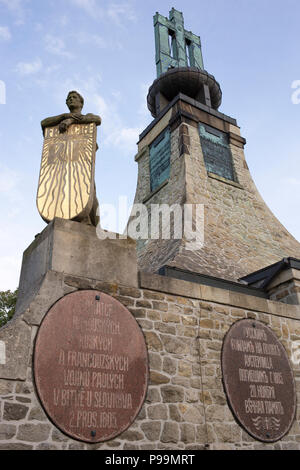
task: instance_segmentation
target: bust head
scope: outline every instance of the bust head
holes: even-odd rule
[[[84,100],[82,96],[76,91],[70,91],[68,94],[66,101],[66,103],[68,107],[71,112],[81,111],[84,105]]]

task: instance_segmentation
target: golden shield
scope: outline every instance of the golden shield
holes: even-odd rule
[[[37,195],[37,208],[42,218],[48,223],[56,217],[67,219],[79,219],[88,215],[92,207],[94,194],[94,179],[97,130],[95,123],[89,124],[72,124],[65,133],[60,133],[58,126],[45,128],[44,141],[41,165]]]

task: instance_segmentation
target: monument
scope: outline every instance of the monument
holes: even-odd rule
[[[101,117],[91,114],[84,115],[81,113],[84,103],[83,97],[77,91],[70,91],[67,97],[66,103],[70,112],[44,119],[41,124],[44,137],[44,144],[41,165],[37,197],[37,207],[42,218],[48,223],[56,217],[72,220],[83,221],[96,226],[98,222],[97,215],[98,204],[96,196],[96,190],[94,182],[95,164],[95,155],[97,147],[97,137],[96,126],[101,125]]]
[[[40,214],[48,224],[24,252],[15,317],[0,332],[0,450],[104,450],[116,453],[125,450],[171,451],[175,457],[203,450],[223,450],[300,449],[300,418],[297,400],[300,390],[300,245],[275,218],[260,196],[252,180],[244,154],[245,141],[235,119],[219,111],[222,95],[220,86],[214,77],[204,70],[200,38],[185,29],[182,13],[173,8],[167,18],[157,13],[154,17],[157,76],[148,92],[148,107],[154,119],[139,137],[137,159],[139,170],[135,201],[150,210],[152,205],[182,208],[187,204],[204,207],[204,239],[201,247],[190,245],[186,236],[136,240],[117,236],[98,239],[93,210],[95,206],[94,163],[96,147],[96,128],[101,122],[97,116],[81,114],[83,100],[72,91],[67,99],[70,112],[42,121],[45,138],[37,201]]]

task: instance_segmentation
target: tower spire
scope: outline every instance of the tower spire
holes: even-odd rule
[[[184,29],[184,20],[182,12],[177,11],[173,7],[169,13],[169,19],[161,15],[157,12],[154,17],[155,39],[156,57],[157,77],[166,72],[168,69],[178,67],[195,67],[201,70],[204,70],[200,37]]]
[[[147,99],[149,109],[153,117],[157,117],[170,102],[180,93],[181,93],[215,110],[220,106],[222,94],[220,86],[213,76],[204,70],[200,37],[185,29],[183,14],[173,7],[169,13],[169,18],[163,16],[157,12],[154,17],[156,61],[157,78],[149,89],[149,93]]]

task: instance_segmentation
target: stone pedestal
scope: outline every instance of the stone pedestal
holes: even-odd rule
[[[299,406],[291,430],[279,442],[267,443],[256,441],[238,424],[228,404],[222,381],[221,356],[223,341],[227,332],[235,322],[247,318],[262,322],[272,330],[287,351],[295,379],[296,393],[300,393],[299,371],[300,306],[284,303],[226,289],[149,273],[137,273],[136,265],[135,244],[132,240],[98,240],[94,229],[74,222],[54,220],[24,253],[17,313],[13,320],[0,330],[0,450],[110,450],[115,452],[125,450],[181,450],[192,451],[205,449],[226,450],[247,449],[299,449],[300,410]],[[46,414],[37,394],[32,366],[37,335],[42,321],[51,307],[66,295],[82,289],[89,290],[93,289],[107,294],[122,303],[136,319],[146,341],[150,379],[146,398],[140,412],[129,428],[109,441],[91,444],[73,438],[61,432]]]
[[[138,285],[137,267],[135,241],[129,239],[110,239],[100,240],[97,236],[95,227],[68,220],[55,218],[24,252],[19,287],[19,295],[16,310],[17,314],[25,311],[41,288],[45,288],[45,284],[50,277],[53,284],[50,289],[58,290],[61,283],[61,279],[68,280],[69,276],[79,278],[76,287],[84,289],[86,285],[85,279],[97,281],[105,281],[134,287]]]

